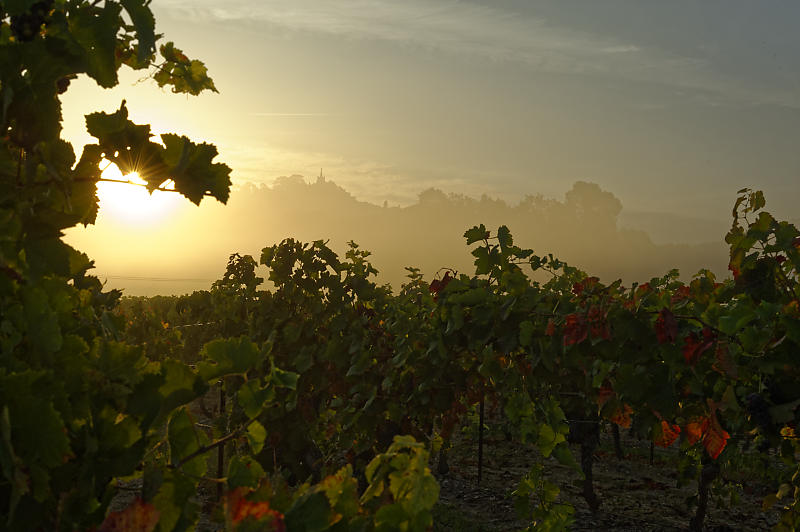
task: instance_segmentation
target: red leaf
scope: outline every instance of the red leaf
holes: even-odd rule
[[[787,304],[783,307],[782,312],[788,315],[798,317],[796,316],[800,316],[800,301],[794,300]]]
[[[110,513],[99,527],[98,532],[151,532],[157,525],[159,518],[159,512],[154,506],[138,498],[126,509],[119,511]]]
[[[678,335],[678,323],[673,313],[665,308],[660,311],[655,323],[655,329],[658,342],[662,344],[665,343],[674,343]]]
[[[728,376],[734,379],[738,379],[738,372],[737,367],[734,361],[730,356],[727,346],[724,343],[720,342],[715,351],[715,362],[711,368],[723,375]]]
[[[598,389],[597,394],[597,403],[600,408],[611,398],[615,396],[615,392],[608,386],[605,386]]]
[[[545,330],[545,335],[549,336],[553,336],[555,332],[555,323],[553,319],[549,319]]]
[[[631,417],[632,409],[628,404],[624,404],[611,416],[610,421],[618,425],[623,428],[629,428],[631,425]]]
[[[577,282],[573,284],[572,291],[575,295],[580,296],[584,290],[584,286],[582,282]]]
[[[450,272],[445,272],[444,278],[440,279],[434,279],[429,286],[429,290],[436,298],[440,292],[445,288],[454,277],[450,275]]]
[[[598,307],[594,306],[589,310],[588,317],[590,324],[590,329],[592,338],[597,338],[608,339],[611,337],[608,323],[602,310]]]
[[[250,518],[257,520],[261,526],[261,530],[273,532],[286,532],[286,528],[283,515],[279,512],[270,508],[268,501],[248,501],[245,496],[250,490],[240,487],[227,495],[226,504],[229,518],[232,524],[236,526],[244,520]]]
[[[684,285],[678,288],[675,292],[671,298],[671,302],[673,305],[678,302],[685,299],[689,298],[691,295],[691,287]]]
[[[708,424],[708,418],[697,418],[687,424],[686,430],[687,432],[687,438],[690,445],[693,445],[702,438]]]
[[[692,366],[696,364],[703,352],[707,351],[711,347],[712,347],[716,339],[716,336],[712,330],[706,327],[702,332],[703,336],[702,340],[695,332],[693,332],[686,336],[683,349],[683,353],[686,363]]]
[[[660,429],[656,431],[656,436],[654,439],[654,444],[658,446],[666,448],[672,445],[678,437],[681,431],[680,427],[677,425],[672,425],[663,419],[661,422]]]
[[[574,283],[572,289],[573,293],[578,296],[582,295],[585,290],[590,289],[597,285],[599,282],[599,277],[589,277],[581,281]]]
[[[716,459],[725,447],[730,436],[720,425],[715,415],[711,414],[710,416],[696,419],[687,425],[688,442],[692,445],[701,440],[704,447],[711,458]]]
[[[575,314],[571,314],[566,316],[564,331],[564,343],[568,346],[580,343],[587,339],[589,331],[584,315]]]
[[[712,419],[706,432],[703,439],[703,445],[711,458],[716,459],[725,447],[730,436],[720,425],[715,416],[712,416]]]

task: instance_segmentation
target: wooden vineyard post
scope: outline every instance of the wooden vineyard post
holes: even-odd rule
[[[624,457],[624,455],[621,444],[621,440],[619,427],[616,423],[612,423],[612,433],[614,444],[615,455],[618,460],[622,460]]]
[[[224,472],[224,444],[218,446],[217,451],[217,471],[216,475],[217,479],[222,479]],[[224,387],[222,381],[219,382],[219,415],[222,416],[225,414],[226,405]],[[224,487],[222,482],[217,482],[217,498],[219,501],[222,497]]]
[[[485,409],[485,398],[484,393],[482,390],[479,408],[478,452],[478,484],[480,484],[482,477],[483,446],[484,419]]]

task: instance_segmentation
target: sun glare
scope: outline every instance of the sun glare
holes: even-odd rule
[[[151,195],[146,188],[141,185],[147,184],[136,172],[123,176],[115,164],[104,161],[101,168],[105,168],[102,174],[102,178],[110,181],[102,181],[97,183],[97,193],[99,200],[99,212],[101,216],[106,216],[123,223],[143,226],[150,225],[160,222],[177,208],[181,201],[178,194],[172,192],[154,191]],[[165,188],[174,188],[174,184],[168,183]]]

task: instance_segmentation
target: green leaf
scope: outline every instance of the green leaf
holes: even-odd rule
[[[385,531],[402,530],[406,529],[409,516],[403,506],[395,503],[381,506],[375,514],[375,521],[376,531]]]
[[[164,374],[164,384],[160,387],[158,391],[162,398],[162,405],[169,410],[188,403],[197,398],[207,391],[208,387],[204,379],[191,370],[191,368],[180,362],[172,359],[168,359],[161,363]]]
[[[35,347],[47,353],[54,353],[60,349],[62,344],[62,337],[58,315],[50,305],[48,294],[36,285],[27,287],[21,292],[23,305],[29,330],[27,336],[28,341]]]
[[[747,300],[740,300],[733,306],[728,308],[726,314],[719,318],[719,327],[722,332],[729,335],[733,335],[743,327],[755,319],[755,307]]]
[[[250,370],[261,366],[264,360],[264,355],[257,345],[244,336],[237,339],[217,339],[205,344],[201,352],[202,361],[197,364],[197,372],[205,381],[210,381],[226,375],[239,374],[245,374]]]
[[[296,390],[299,374],[293,372],[281,370],[281,369],[273,366],[270,376],[270,381],[277,387],[286,388],[292,390]]]
[[[168,438],[170,463],[175,466],[184,459],[200,449],[202,445],[207,443],[208,439],[204,432],[197,429],[185,406],[176,411],[168,422],[167,433]],[[203,476],[206,471],[206,457],[201,455],[184,464],[183,469],[188,473],[195,476]]]
[[[239,487],[245,487],[256,488],[259,484],[260,480],[266,475],[261,465],[253,458],[249,456],[241,457],[235,454],[231,459],[228,467],[227,480],[228,488],[232,490]]]
[[[544,457],[548,457],[556,448],[559,444],[565,442],[566,440],[565,436],[559,432],[556,432],[549,424],[540,424],[539,433],[537,444],[541,453]]]
[[[558,444],[553,450],[552,454],[560,464],[567,466],[580,474],[581,478],[583,478],[584,474],[580,466],[576,460],[569,447],[567,444]]]
[[[111,2],[105,2],[102,8],[88,4],[81,4],[75,9],[71,10],[69,20],[70,31],[83,50],[84,58],[86,62],[86,73],[104,88],[110,88],[118,84],[116,57],[117,34],[120,30],[121,17],[120,19],[121,8],[119,4]]]
[[[155,74],[154,79],[160,88],[166,85],[172,86],[172,91],[176,93],[187,93],[195,95],[199,94],[204,90],[217,91],[212,80],[207,74],[207,70],[204,64],[197,60],[190,60],[180,49],[176,48],[172,42],[168,42],[160,47],[160,52],[166,62],[160,66],[159,71]]]
[[[247,417],[252,419],[259,415],[268,403],[274,400],[275,396],[274,388],[269,385],[262,387],[257,379],[246,381],[237,392],[238,401],[244,412]]]
[[[481,226],[476,226],[466,231],[463,236],[467,239],[467,245],[470,245],[474,243],[488,238],[489,234],[484,224],[479,225]]]
[[[306,494],[300,497],[285,514],[286,530],[301,532],[320,532],[329,528],[330,506],[327,498],[323,492],[315,491]]]
[[[500,247],[503,251],[507,249],[513,245],[513,238],[507,226],[503,225],[504,226],[500,226],[497,232],[497,236]]]
[[[219,153],[214,145],[204,143],[196,144],[190,141],[187,137],[170,134],[165,134],[160,136],[166,147],[163,159],[169,167],[169,176],[175,183],[175,189],[197,205],[207,193],[223,203],[227,202],[231,184],[230,175],[231,169],[225,164],[211,162]]]
[[[333,510],[342,515],[347,519],[358,514],[359,509],[358,482],[353,477],[353,472],[352,465],[348,464],[333,475],[326,477],[320,484],[326,495]]]
[[[166,532],[177,530],[188,530],[193,529],[199,508],[196,502],[192,500],[197,495],[196,484],[192,479],[183,475],[173,474],[167,474],[159,487],[158,492],[152,502],[159,512],[159,518],[157,531]]]
[[[52,383],[48,382],[44,372],[23,371],[4,375],[0,372],[0,403],[8,407],[8,416],[10,430],[6,426],[4,438],[10,437],[9,447],[27,464],[39,464],[50,469],[62,465],[71,452],[69,438],[61,415],[57,410],[47,390],[52,389]]]
[[[521,346],[526,347],[530,346],[531,344],[534,333],[534,326],[532,322],[526,320],[520,323],[519,330],[519,342]]]
[[[262,424],[255,420],[248,428],[246,434],[251,451],[255,454],[259,453],[263,447],[267,434],[266,430]]]
[[[137,54],[139,63],[143,63],[151,58],[155,52],[155,43],[156,39],[155,30],[155,20],[149,6],[149,1],[143,0],[120,0],[122,5],[128,13],[132,21],[136,31],[137,45]]]

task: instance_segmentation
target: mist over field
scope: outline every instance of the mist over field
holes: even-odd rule
[[[96,259],[98,277],[107,280],[109,288],[122,288],[128,295],[177,294],[206,288],[223,273],[228,256],[233,253],[252,254],[257,260],[262,248],[290,237],[306,242],[325,239],[341,256],[351,240],[372,253],[371,260],[379,271],[378,283],[391,283],[396,290],[404,282],[409,266],[420,268],[427,279],[432,279],[442,267],[472,274],[472,257],[462,235],[467,228],[483,223],[493,232],[501,225],[508,225],[518,246],[530,248],[540,255],[549,253],[609,282],[621,277],[625,283],[640,282],[665,274],[670,268],[678,268],[685,280],[704,267],[725,278],[728,252],[723,238],[731,222],[638,211],[627,213],[614,193],[592,183],[576,181],[562,199],[530,194],[513,203],[485,196],[477,198],[430,188],[421,192],[415,203],[405,206],[378,205],[358,200],[334,182],[321,177],[308,181],[298,174],[277,179],[272,186],[247,184],[234,191],[228,205],[206,204],[199,208],[185,204],[160,224],[145,228],[116,223],[101,211],[98,225],[72,231],[67,240]]]
[[[174,132],[218,147],[218,159],[231,167],[232,193],[227,207],[204,200],[199,208],[178,197],[163,203],[133,198],[134,187],[101,197],[98,225],[69,232],[69,241],[96,261],[98,276],[131,294],[180,293],[206,288],[221,275],[231,252],[259,255],[262,248],[291,236],[305,241],[324,239],[340,254],[351,239],[371,252],[382,282],[403,283],[406,265],[420,267],[428,280],[443,266],[471,274],[473,261],[461,235],[475,224],[508,225],[518,245],[556,256],[606,280],[643,281],[677,267],[687,280],[701,267],[727,277],[727,251],[724,240],[737,190],[747,187],[765,192],[768,210],[781,220],[796,220],[800,185],[800,75],[797,70],[800,35],[796,30],[800,3],[779,1],[767,7],[743,0],[715,3],[679,2],[504,2],[425,0],[359,2],[250,1],[164,0],[154,5],[160,29],[205,62],[219,92],[183,100],[140,80],[137,72],[122,72],[120,86],[108,91],[79,76],[63,97],[63,132],[78,147],[94,141],[86,130],[86,111],[115,112],[124,98],[134,123],[151,124],[153,133]],[[316,181],[321,168],[328,179]]]

